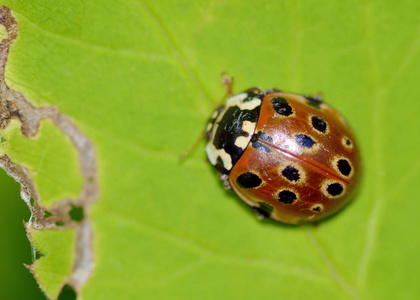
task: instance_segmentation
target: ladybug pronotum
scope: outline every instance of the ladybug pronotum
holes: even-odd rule
[[[232,188],[239,197],[256,211],[260,217],[270,218],[287,224],[299,224],[321,220],[337,212],[348,203],[356,187],[360,174],[360,157],[354,136],[342,116],[323,102],[320,97],[311,97],[290,93],[285,93],[275,89],[264,91],[257,88],[251,88],[244,92],[227,99],[225,104],[217,108],[210,119],[206,132],[207,143],[206,150],[210,163],[218,170],[226,188]]]

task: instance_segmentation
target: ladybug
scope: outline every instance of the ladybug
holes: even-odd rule
[[[354,136],[343,117],[322,101],[321,97],[312,97],[271,89],[264,91],[258,88],[252,88],[226,99],[225,104],[217,108],[210,119],[205,134],[207,141],[206,151],[210,162],[217,170],[227,189],[231,189],[248,205],[256,211],[261,218],[270,218],[280,222],[291,224],[300,224],[317,221],[332,215],[344,207],[349,201],[356,188],[360,173],[360,157]]]

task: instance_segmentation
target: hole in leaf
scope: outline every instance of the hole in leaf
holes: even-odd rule
[[[77,294],[73,287],[67,284],[65,284],[61,290],[61,291],[57,299],[60,300],[74,300],[77,298]]]
[[[30,201],[30,205],[33,206],[34,206],[35,202],[34,198],[31,197]]]
[[[84,217],[84,211],[83,207],[77,206],[72,206],[72,208],[69,212],[69,215],[72,220],[78,222],[82,221]]]
[[[37,249],[35,249],[34,257],[35,261],[39,259],[45,255],[43,254]]]
[[[52,216],[53,214],[48,211],[44,211],[44,218],[48,218]]]

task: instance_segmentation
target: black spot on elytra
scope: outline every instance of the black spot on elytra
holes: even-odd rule
[[[243,188],[254,188],[259,186],[262,182],[261,178],[257,175],[253,173],[249,172],[246,172],[237,177],[236,181],[238,185],[239,186]]]
[[[312,210],[313,211],[318,212],[322,211],[322,206],[320,205],[315,205],[311,208]]]
[[[282,175],[285,177],[289,180],[291,181],[295,181],[299,180],[300,176],[298,170],[295,168],[291,166],[287,166],[284,170],[283,168]]]
[[[258,204],[261,206],[257,207],[252,207],[253,210],[257,212],[260,216],[266,218],[270,218],[270,214],[272,213],[273,209],[274,208],[270,205],[266,203],[262,202],[258,202]]]
[[[288,116],[292,114],[293,112],[292,108],[288,103],[286,99],[282,97],[274,97],[271,101],[273,105],[274,110],[279,114],[284,116]]]
[[[278,196],[278,200],[283,203],[288,204],[292,204],[297,198],[296,194],[292,192],[287,190],[284,190],[280,192]]]
[[[296,135],[296,143],[301,146],[307,148],[311,148],[315,143],[315,142],[312,138],[308,136],[303,134],[298,134],[300,135]]]
[[[344,190],[343,186],[339,183],[333,183],[328,186],[327,191],[331,196],[336,196],[340,195],[343,191]]]
[[[254,135],[253,138],[257,138],[257,139],[265,141],[271,143],[273,143],[273,138],[266,133],[265,133],[261,131],[260,131]]]
[[[272,151],[266,146],[258,142],[253,142],[252,145],[254,148],[259,150],[264,151],[268,153]]]
[[[351,172],[351,167],[348,161],[344,159],[340,159],[337,163],[337,166],[339,170],[343,175],[348,176]]]
[[[327,125],[325,121],[321,118],[317,116],[313,116],[311,120],[312,122],[312,126],[317,130],[323,133],[326,131]]]
[[[320,98],[315,97],[305,96],[306,101],[307,99],[307,104],[312,107],[317,108],[315,109],[320,109],[320,104],[324,103],[323,102]]]
[[[351,142],[347,137],[345,142],[347,146],[350,146],[351,144]]]
[[[259,131],[258,133],[254,134],[252,138],[251,139],[252,146],[256,149],[267,152],[268,153],[272,151],[266,146],[262,143],[260,142],[261,140],[264,141],[271,143],[273,143],[273,139],[267,134],[263,132]]]

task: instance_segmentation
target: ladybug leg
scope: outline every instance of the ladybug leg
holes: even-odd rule
[[[225,98],[229,97],[231,97],[234,95],[232,90],[233,84],[233,77],[228,75],[224,72],[222,74],[222,82],[226,89],[225,95],[224,96],[222,100],[222,102]]]
[[[221,103],[223,103],[227,97],[232,97],[233,95],[232,87],[233,85],[233,77],[229,76],[225,73],[222,73],[222,83],[226,86],[226,90],[225,94],[221,100],[216,106],[215,110],[220,112],[223,108],[225,106]],[[197,146],[201,139],[207,135],[207,139],[209,139],[208,135],[209,131],[208,130],[204,132],[201,132],[193,144],[183,153],[179,156],[179,160],[182,160]],[[230,190],[230,185],[228,181],[229,180],[225,181],[225,187]]]
[[[219,177],[223,182],[224,188],[227,190],[231,190],[232,188],[229,181],[228,176],[229,175],[225,174],[219,173]]]
[[[308,95],[305,97],[309,97],[314,99],[319,102],[323,102],[323,96],[321,92],[316,93],[318,94],[312,95]]]
[[[260,220],[269,219],[270,217],[268,213],[263,210],[259,207],[252,206],[251,208],[253,209],[256,214],[257,219]]]
[[[307,99],[311,101],[314,101],[319,103],[323,103],[323,96],[322,92],[318,92],[318,93],[314,95],[310,95],[306,94],[302,95],[303,96]]]
[[[179,156],[179,160],[183,160],[198,144],[203,138],[205,136],[205,132],[201,132],[193,144],[183,153]]]
[[[318,109],[320,108],[320,106],[323,102],[322,96],[320,95],[311,96],[301,95],[307,100],[307,104]]]
[[[276,88],[271,88],[267,90],[264,92],[267,94],[282,92],[282,91]]]

